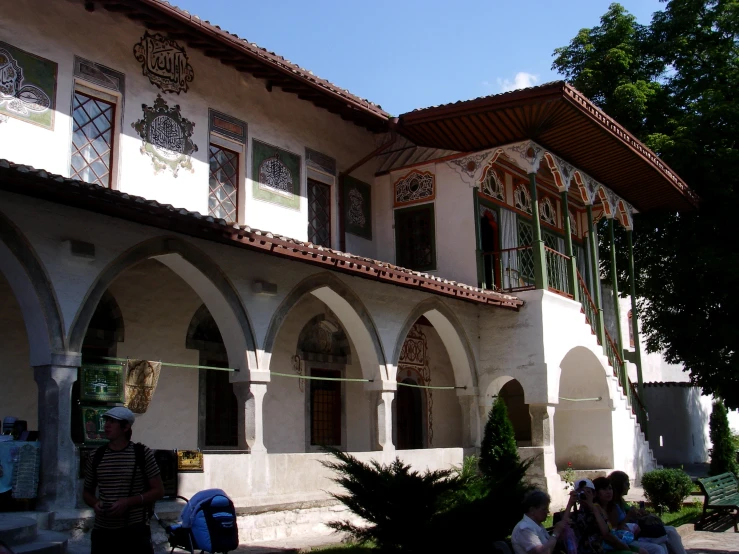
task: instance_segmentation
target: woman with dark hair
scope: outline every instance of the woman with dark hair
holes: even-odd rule
[[[619,471],[614,471],[608,477],[611,481],[613,488],[613,499],[615,507],[613,522],[616,525],[622,526],[626,524],[635,523],[641,517],[645,516],[646,512],[628,504],[624,499],[630,488],[630,478],[625,472]],[[681,538],[675,527],[671,526],[664,526],[667,539],[667,545],[674,554],[686,554]],[[650,554],[654,554],[650,547],[651,539],[640,538],[639,543],[641,546],[646,547]]]
[[[613,501],[613,491],[611,483],[607,477],[600,477],[593,480],[594,490],[593,510],[596,512],[596,519],[600,520],[605,524],[599,526],[603,542],[603,549],[609,551],[613,550],[620,552],[637,552],[640,554],[648,554],[646,550],[636,545],[631,545],[635,537],[629,532],[613,533],[609,514],[615,509],[615,505]]]

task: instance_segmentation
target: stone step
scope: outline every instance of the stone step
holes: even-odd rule
[[[34,540],[20,544],[11,546],[15,554],[66,554],[68,537],[67,534],[50,531],[39,531]]]
[[[36,537],[38,529],[37,521],[33,518],[11,515],[0,514],[0,540],[12,546],[32,541]]]

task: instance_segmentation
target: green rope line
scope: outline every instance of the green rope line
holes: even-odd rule
[[[590,398],[572,399],[574,398],[559,397],[560,400],[573,401],[571,402],[592,401],[599,401],[603,399],[602,397]]]
[[[425,389],[442,390],[448,390],[465,389],[466,391],[467,386],[434,386],[420,385],[401,382],[397,382],[397,386],[403,386],[417,388]]]
[[[170,363],[161,362],[161,366],[176,367],[188,368],[197,369],[208,369],[224,371],[235,372],[239,372],[239,369],[197,365],[184,364]],[[112,361],[125,362],[129,361],[129,358],[98,357],[97,359]]]
[[[273,375],[283,377],[311,380],[337,381],[354,382],[374,382],[374,380],[351,378],[341,378],[323,377],[302,375],[292,374],[287,374],[270,371],[270,375]]]

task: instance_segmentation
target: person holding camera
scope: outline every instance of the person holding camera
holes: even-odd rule
[[[164,488],[160,472],[151,450],[144,445],[131,442],[134,414],[126,407],[114,407],[104,414],[104,431],[109,443],[99,448],[88,460],[85,477],[83,497],[86,504],[95,510],[95,523],[91,535],[92,548],[90,554],[128,554],[132,552],[144,554],[153,554],[150,529],[148,523],[150,507],[164,496]]]

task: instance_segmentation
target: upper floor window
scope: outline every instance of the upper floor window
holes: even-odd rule
[[[395,205],[397,206],[433,200],[435,197],[435,178],[433,174],[429,172],[412,171],[397,181],[394,186],[395,196]]]
[[[419,271],[436,270],[435,236],[434,203],[429,203],[411,207],[395,210],[396,263],[400,266]]]
[[[111,187],[111,180],[113,161],[113,147],[116,113],[116,98],[111,95],[96,91],[79,85],[75,88],[73,100],[73,128],[70,177],[106,187]]]
[[[231,224],[244,218],[242,205],[244,192],[242,184],[245,173],[243,169],[247,136],[247,124],[240,120],[209,108],[209,178],[208,201],[208,214],[213,217],[223,219]]]
[[[327,247],[331,248],[331,186],[310,178],[307,180],[308,192],[308,241],[316,245]]]
[[[209,182],[209,193],[208,212],[210,216],[223,219],[231,223],[237,221],[239,170],[239,157],[237,153],[215,144],[211,143],[209,147],[209,163],[210,167]]]
[[[504,201],[504,184],[497,170],[492,167],[488,167],[483,177],[481,184],[481,189],[484,194],[492,198],[502,201]]]
[[[532,204],[531,195],[526,184],[521,183],[516,186],[514,193],[514,199],[515,207],[520,210],[531,215],[532,211]]]

